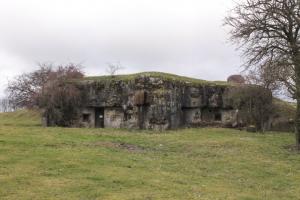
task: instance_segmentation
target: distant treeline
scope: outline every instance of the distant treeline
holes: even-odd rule
[[[11,112],[15,110],[15,109],[11,102],[8,98],[1,98],[0,101],[0,112]]]

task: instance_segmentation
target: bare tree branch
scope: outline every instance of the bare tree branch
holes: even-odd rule
[[[297,99],[296,129],[297,131],[297,145],[300,150],[300,33],[300,0],[245,0],[237,4],[225,20],[225,24],[232,28],[230,32],[232,42],[238,45],[246,61],[244,67],[251,79],[271,89],[285,88],[293,99]]]
[[[120,64],[122,63],[118,62],[116,63],[107,63],[107,66],[106,71],[109,75],[113,77],[114,76],[115,76],[118,71],[124,69],[124,67]]]

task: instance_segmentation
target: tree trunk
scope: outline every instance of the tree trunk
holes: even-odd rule
[[[261,120],[261,122],[260,127],[261,125],[260,129],[261,127],[261,132],[264,133],[265,133],[265,124],[264,120]]]
[[[299,86],[297,86],[297,106],[295,120],[295,124],[296,140],[296,145],[298,150],[300,150],[300,94],[300,90]],[[299,85],[300,84],[296,84],[298,85]]]
[[[296,85],[296,95],[297,105],[295,119],[295,124],[296,142],[296,146],[299,151],[300,149],[300,63],[298,63],[295,65]]]

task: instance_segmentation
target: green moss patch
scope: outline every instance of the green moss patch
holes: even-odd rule
[[[159,72],[140,72],[142,73],[128,74],[124,75],[106,76],[96,76],[86,77],[82,80],[91,81],[98,81],[102,82],[109,81],[126,81],[126,82],[134,80],[137,78],[142,77],[149,77],[158,78],[162,80],[177,82],[184,83],[184,84],[203,85],[228,85],[228,83],[224,81],[209,81],[193,78],[167,73]]]

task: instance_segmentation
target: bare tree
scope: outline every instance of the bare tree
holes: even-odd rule
[[[84,95],[82,95],[81,91],[75,83],[71,81],[65,81],[70,80],[68,76],[70,74],[66,74],[58,78],[53,79],[47,83],[42,94],[40,95],[39,100],[39,106],[43,111],[43,116],[45,121],[45,125],[50,126],[72,126],[78,121],[79,117],[79,110],[82,104]]]
[[[52,71],[52,65],[50,64],[39,64],[39,69],[33,72],[29,73],[25,73],[18,76],[13,80],[8,83],[7,91],[9,95],[9,99],[14,106],[19,108],[24,107],[29,107],[29,108],[33,107],[37,105],[37,97],[43,88],[44,84],[48,81],[50,74]]]
[[[115,62],[117,63],[107,63],[107,66],[106,71],[110,76],[114,77],[118,71],[122,70],[123,69],[125,68],[123,67],[122,66],[120,62]]]
[[[243,85],[237,85],[234,87],[230,88],[227,94],[229,99],[231,99],[233,104],[235,108],[239,109],[239,112],[243,120],[246,125],[255,125],[257,131],[264,132],[266,128],[269,118],[271,115],[273,110],[272,99],[272,94],[270,90],[261,87],[256,85],[250,85],[247,84]]]
[[[278,80],[277,79],[275,75],[275,74],[272,73],[269,68],[263,68],[257,69],[253,68],[255,69],[250,69],[246,72],[245,77],[247,85],[248,84],[258,85],[270,90],[273,94],[275,96],[282,97],[284,96],[289,98],[292,99],[292,97],[283,83]]]
[[[300,0],[246,0],[238,3],[229,15],[225,20],[225,23],[231,27],[231,38],[234,43],[238,44],[246,60],[245,67],[248,70],[257,70],[272,76],[272,81],[275,82],[277,81],[284,85],[293,98],[297,100],[297,110],[295,118],[296,138],[296,143],[299,150],[300,150],[300,33]]]
[[[39,64],[39,69],[29,73],[25,73],[18,76],[13,80],[9,82],[7,89],[9,100],[14,107],[19,108],[25,107],[27,108],[38,107],[40,94],[41,96],[47,83],[51,80],[62,78],[80,78],[84,76],[81,70],[81,67],[75,64],[71,63],[64,65],[55,66],[50,63],[45,63],[43,64]]]

